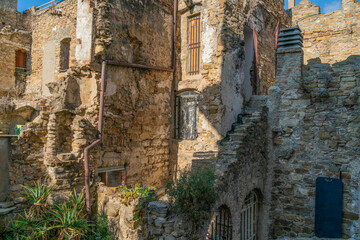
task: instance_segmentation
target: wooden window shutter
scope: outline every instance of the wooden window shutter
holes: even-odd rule
[[[192,16],[188,19],[188,50],[189,48],[188,55],[189,53],[188,62],[188,73],[191,75],[199,74],[200,66],[200,18],[200,14],[196,14],[198,15]]]
[[[16,68],[26,68],[26,60],[27,54],[24,52],[20,50],[17,50],[16,53]]]

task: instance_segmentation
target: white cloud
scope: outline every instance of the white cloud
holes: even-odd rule
[[[342,9],[342,5],[341,1],[337,0],[332,0],[334,1],[325,4],[323,11],[323,13],[327,13]]]

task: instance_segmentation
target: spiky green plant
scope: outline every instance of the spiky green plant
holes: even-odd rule
[[[47,212],[47,203],[48,197],[50,193],[53,188],[53,185],[49,187],[47,186],[46,181],[47,183],[47,179],[46,177],[43,181],[41,180],[34,182],[34,186],[32,187],[28,185],[22,185],[23,188],[25,188],[24,195],[25,198],[31,201],[32,205],[29,210],[29,214],[32,214],[35,219],[39,220],[43,218],[45,213]]]
[[[13,233],[14,239],[19,240],[27,240],[40,239],[44,240],[45,239],[49,239],[53,234],[52,229],[53,231],[53,228],[46,217],[42,219],[38,219],[33,212],[26,212],[25,210],[24,215],[20,215],[19,219],[14,221],[11,226],[11,229]]]
[[[33,204],[36,205],[46,204],[47,200],[48,197],[53,187],[53,185],[49,187],[48,187],[46,183],[47,179],[46,177],[43,181],[39,180],[35,182],[34,181],[34,186],[32,187],[26,184],[21,186],[27,190],[27,191],[24,192],[24,197],[29,200],[32,201]]]
[[[58,240],[69,239],[81,239],[81,237],[86,237],[87,233],[93,232],[91,229],[92,225],[86,219],[86,215],[84,212],[84,198],[82,193],[78,195],[74,192],[67,202],[60,204],[54,206],[50,213],[52,215],[51,219],[54,225],[53,227],[57,232]]]

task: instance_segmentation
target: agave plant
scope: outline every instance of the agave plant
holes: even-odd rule
[[[27,191],[24,192],[25,198],[33,202],[34,205],[37,205],[46,204],[47,200],[48,197],[53,187],[53,186],[48,187],[46,183],[47,179],[46,177],[43,181],[39,180],[35,182],[33,187],[27,185],[27,184],[21,186],[27,190]]]
[[[43,181],[39,180],[35,182],[34,181],[34,186],[32,187],[28,185],[27,184],[21,186],[27,190],[25,191],[24,192],[24,197],[32,202],[33,206],[29,209],[29,214],[32,214],[34,218],[38,220],[42,218],[43,218],[44,215],[46,211],[47,205],[47,200],[50,193],[53,187],[53,186],[48,187],[46,183],[47,179],[46,177]]]
[[[57,230],[58,240],[70,239],[74,239],[76,240],[86,236],[91,230],[92,224],[88,223],[86,219],[86,215],[84,212],[84,198],[82,193],[77,196],[75,190],[73,194],[68,201],[62,204],[55,205],[51,212],[52,217],[51,219],[54,224],[53,228]]]
[[[15,238],[16,239],[26,240],[41,239],[48,239],[52,235],[52,231],[53,227],[49,225],[48,220],[46,217],[40,220],[38,220],[38,219],[33,212],[28,212],[28,214],[25,210],[24,215],[20,215],[20,218],[12,223],[11,228],[12,231]]]

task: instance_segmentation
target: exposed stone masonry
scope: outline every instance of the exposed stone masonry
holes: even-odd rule
[[[359,55],[360,51],[358,47],[360,43],[360,37],[359,33],[360,25],[360,3],[355,0],[342,0],[343,9],[335,12],[320,14],[320,8],[307,0],[302,0],[299,4],[292,9],[292,22],[293,26],[298,25],[302,30],[304,37],[304,64],[316,61],[317,62],[328,63],[332,64],[338,62],[346,60],[350,55]]]

